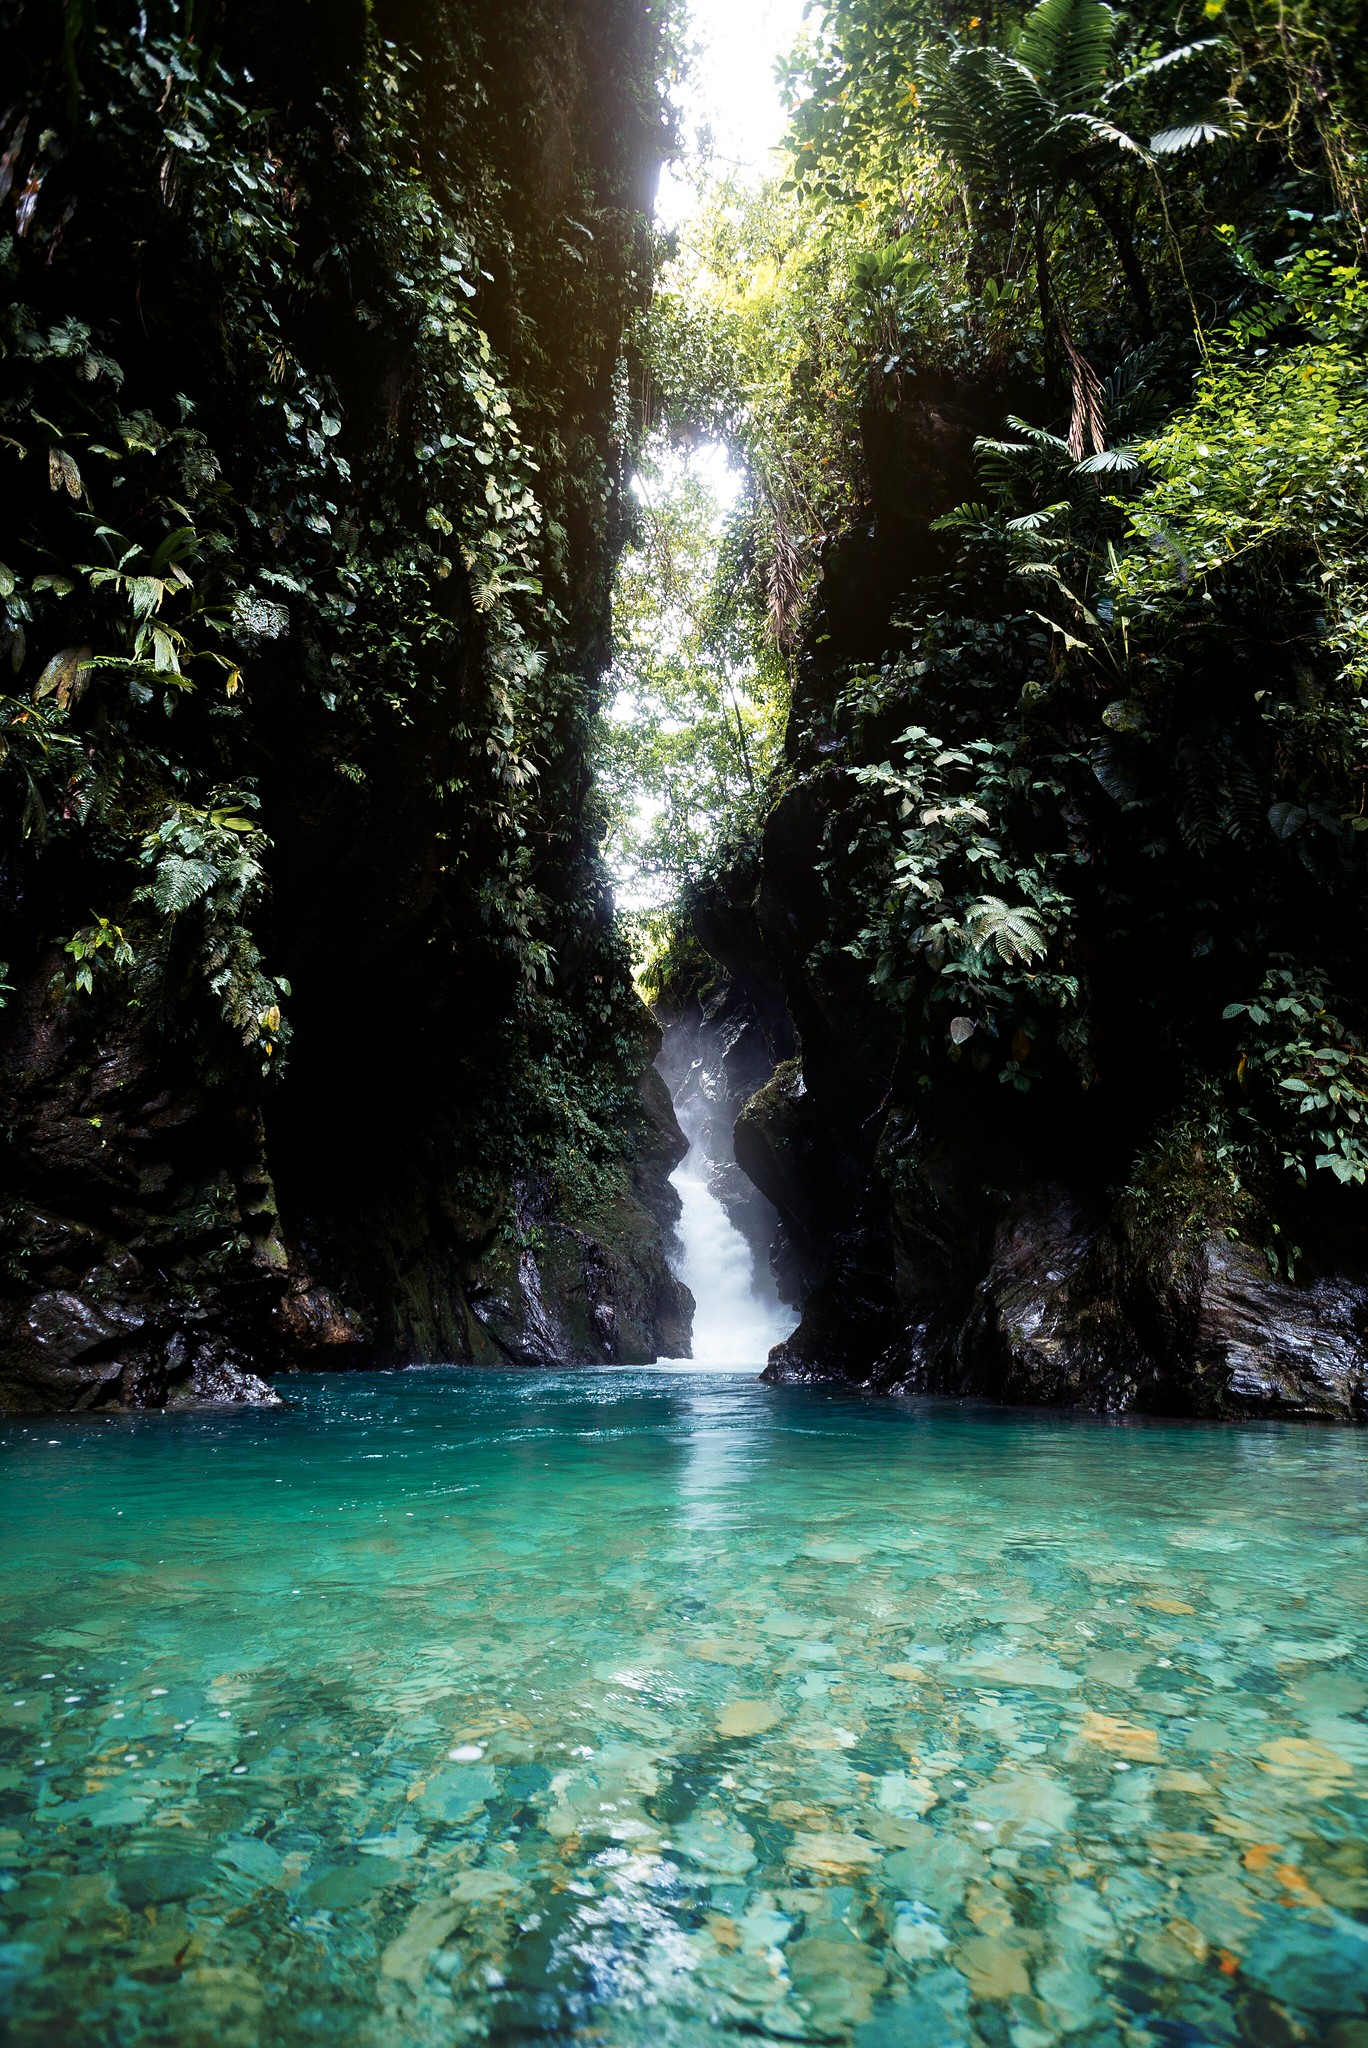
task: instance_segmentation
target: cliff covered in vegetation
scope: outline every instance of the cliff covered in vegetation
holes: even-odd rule
[[[0,597],[3,601],[0,1093],[4,1115],[0,1403],[74,1405],[266,1393],[248,1366],[363,1359],[639,1358],[686,1348],[688,1303],[663,1261],[669,1171],[681,1147],[611,915],[587,757],[607,639],[634,374],[623,336],[652,285],[651,193],[662,145],[660,24],[634,0],[376,0],[374,5],[12,0],[0,13],[3,46]]]
[[[995,10],[949,33],[935,9],[835,0],[793,71],[789,175],[759,192],[722,188],[657,313],[661,412],[677,431],[729,434],[748,469],[717,587],[786,653],[787,732],[744,812],[689,869],[652,975],[666,1002],[699,986],[699,941],[723,979],[708,997],[769,1020],[781,985],[795,1044],[736,1124],[736,1158],[780,1210],[807,1304],[771,1375],[1119,1409],[1362,1418],[1368,1411],[1368,988],[1363,955],[1368,687],[1368,333],[1359,21],[1354,9],[1112,9],[1090,0]]]

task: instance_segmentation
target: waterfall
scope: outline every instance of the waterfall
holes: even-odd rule
[[[695,1297],[691,1363],[699,1367],[763,1369],[770,1349],[792,1333],[798,1315],[780,1301],[769,1267],[731,1218],[717,1189],[740,1177],[730,1150],[731,1126],[726,1114],[719,1118],[720,1061],[697,1056],[682,1068],[674,1061],[662,1061],[689,1150],[671,1178],[682,1204],[673,1269]],[[748,1207],[764,1202],[747,1185]],[[771,1220],[771,1233],[778,1219],[764,1203]]]

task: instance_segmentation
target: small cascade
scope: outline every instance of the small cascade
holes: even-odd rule
[[[701,1367],[763,1370],[769,1351],[791,1333],[799,1318],[780,1300],[770,1271],[730,1215],[717,1189],[738,1172],[730,1156],[730,1128],[716,1116],[711,1061],[695,1056],[684,1068],[662,1061],[671,1082],[676,1113],[690,1149],[671,1179],[682,1203],[674,1270],[695,1297],[691,1363]]]

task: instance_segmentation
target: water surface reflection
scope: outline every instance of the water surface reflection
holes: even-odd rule
[[[758,2038],[904,2048],[1320,2042],[1358,2048],[1368,2041],[1365,1440],[1279,1425],[1223,1430],[880,1403],[724,1379],[626,1372],[339,1377],[301,1383],[287,1412],[8,1425],[0,1432],[3,1660],[0,1699],[0,1985],[17,2045],[407,2048],[463,2041],[747,2045]]]

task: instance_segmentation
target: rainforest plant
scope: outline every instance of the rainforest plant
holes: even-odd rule
[[[601,654],[604,570],[618,545],[631,368],[612,359],[648,290],[652,242],[634,203],[639,159],[659,142],[654,20],[608,40],[609,113],[625,125],[603,159],[582,151],[576,191],[546,197],[519,149],[517,76],[470,9],[291,9],[262,36],[246,12],[186,1],[69,0],[59,9],[22,6],[6,43],[23,57],[0,110],[0,458],[7,486],[0,532],[0,794],[4,797],[5,953],[23,1004],[66,1003],[73,1028],[117,1036],[124,1015],[154,1033],[172,1070],[299,1125],[362,1048],[384,1086],[428,1092],[423,1130],[443,1133],[444,1174],[488,1191],[514,1174],[626,1159],[643,1041],[584,794]],[[550,347],[547,305],[574,309],[565,339]]]
[[[1359,1075],[1368,993],[1355,941],[1364,903],[1364,337],[1358,56],[1350,14],[1209,5],[1200,21],[1076,0],[994,11],[949,36],[929,11],[833,0],[786,74],[793,107],[789,174],[752,209],[786,225],[773,253],[795,345],[765,381],[772,341],[748,334],[741,292],[755,249],[736,238],[737,205],[719,191],[708,269],[720,318],[689,349],[710,390],[764,391],[761,405],[731,402],[752,484],[744,540],[761,562],[775,549],[754,480],[784,474],[808,516],[786,773],[809,778],[824,825],[819,861],[826,925],[806,970],[825,987],[837,955],[863,963],[915,1086],[997,1086],[1033,1096],[1119,1085],[1143,1046],[1136,1127],[1225,1117],[1221,1150],[1310,1184],[1359,1181]],[[978,418],[969,491],[907,558],[876,657],[846,653],[826,601],[842,541],[889,518],[889,436],[951,403]]]

